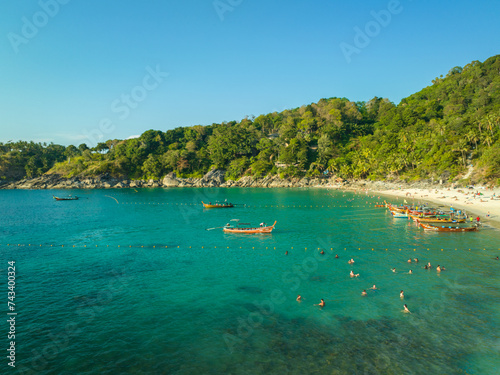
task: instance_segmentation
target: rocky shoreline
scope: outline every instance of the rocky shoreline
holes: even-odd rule
[[[324,186],[336,184],[342,184],[343,180],[336,178],[290,178],[282,179],[278,176],[269,176],[262,178],[254,178],[251,176],[245,176],[237,180],[225,180],[225,171],[221,170],[215,170],[209,172],[201,178],[178,178],[174,173],[170,173],[160,180],[133,180],[116,178],[109,175],[103,175],[91,177],[83,177],[79,176],[71,178],[65,178],[56,174],[48,174],[38,177],[30,179],[23,179],[18,181],[4,182],[0,185],[0,189],[105,189],[128,188],[154,188],[161,187],[165,188],[176,187],[305,187]]]
[[[212,170],[201,178],[178,178],[174,173],[170,173],[160,180],[133,180],[116,178],[106,174],[98,176],[88,177],[79,176],[71,178],[65,178],[56,174],[47,174],[36,178],[0,183],[0,189],[108,189],[131,188],[146,188],[195,187],[251,187],[274,188],[309,187],[327,187],[349,189],[385,190],[390,189],[450,187],[450,184],[434,181],[424,181],[408,183],[401,181],[394,181],[344,180],[336,176],[328,177],[324,176],[316,178],[281,178],[277,175],[260,178],[255,178],[251,176],[245,176],[237,180],[225,180],[225,170]]]

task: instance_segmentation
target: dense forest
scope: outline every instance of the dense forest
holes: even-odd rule
[[[259,177],[278,173],[281,177],[335,175],[345,178],[368,179],[395,179],[414,180],[434,178],[448,181],[463,178],[471,164],[474,168],[470,181],[489,181],[500,185],[500,54],[487,59],[484,63],[475,61],[463,67],[454,67],[446,75],[434,79],[431,85],[401,101],[397,106],[387,99],[376,97],[367,102],[352,102],[345,98],[330,98],[297,108],[219,124],[178,128],[166,131],[148,130],[138,138],[126,140],[109,140],[89,149],[84,143],[77,147],[28,142],[0,143],[0,179],[7,180],[36,177],[45,173],[57,173],[67,177],[98,175],[108,173],[113,176],[134,179],[159,179],[171,171],[182,177],[200,177],[213,168],[226,169],[226,179],[237,179],[245,174]]]

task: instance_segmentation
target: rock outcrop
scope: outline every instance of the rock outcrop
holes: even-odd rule
[[[212,170],[200,178],[178,178],[175,173],[170,173],[160,180],[132,180],[116,178],[106,174],[95,176],[81,176],[66,178],[56,174],[48,174],[31,179],[24,179],[13,182],[3,181],[0,185],[0,189],[80,189],[145,188],[198,187],[250,187],[273,188],[286,188],[297,187],[301,188],[314,187],[346,187],[360,189],[369,189],[384,190],[390,188],[403,188],[409,185],[403,181],[380,181],[358,180],[347,181],[337,176],[330,177],[300,178],[281,178],[277,175],[268,176],[261,178],[256,178],[252,176],[244,176],[237,180],[225,180],[225,170]],[[412,188],[431,186],[439,182],[429,180],[411,183]]]

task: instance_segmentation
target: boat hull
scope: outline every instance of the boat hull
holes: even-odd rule
[[[255,228],[240,228],[224,227],[223,230],[226,233],[250,234],[269,233],[271,233],[274,228],[276,222],[276,220],[272,226],[261,227]]]
[[[429,231],[450,232],[466,232],[477,231],[477,227],[467,227],[463,228],[459,227],[450,227],[440,226],[442,227],[427,224],[423,223],[419,223],[421,227],[425,230]]]
[[[229,203],[230,204],[207,204],[202,201],[204,208],[230,208],[234,207],[234,205]]]

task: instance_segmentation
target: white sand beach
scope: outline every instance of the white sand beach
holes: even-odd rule
[[[439,188],[426,189],[412,188],[400,189],[378,190],[368,190],[374,193],[397,198],[386,201],[399,204],[405,200],[409,203],[415,204],[426,201],[435,203],[439,206],[443,206],[448,209],[452,207],[480,217],[481,222],[489,224],[496,227],[500,227],[500,188],[491,189],[481,188],[476,189],[456,188]]]

